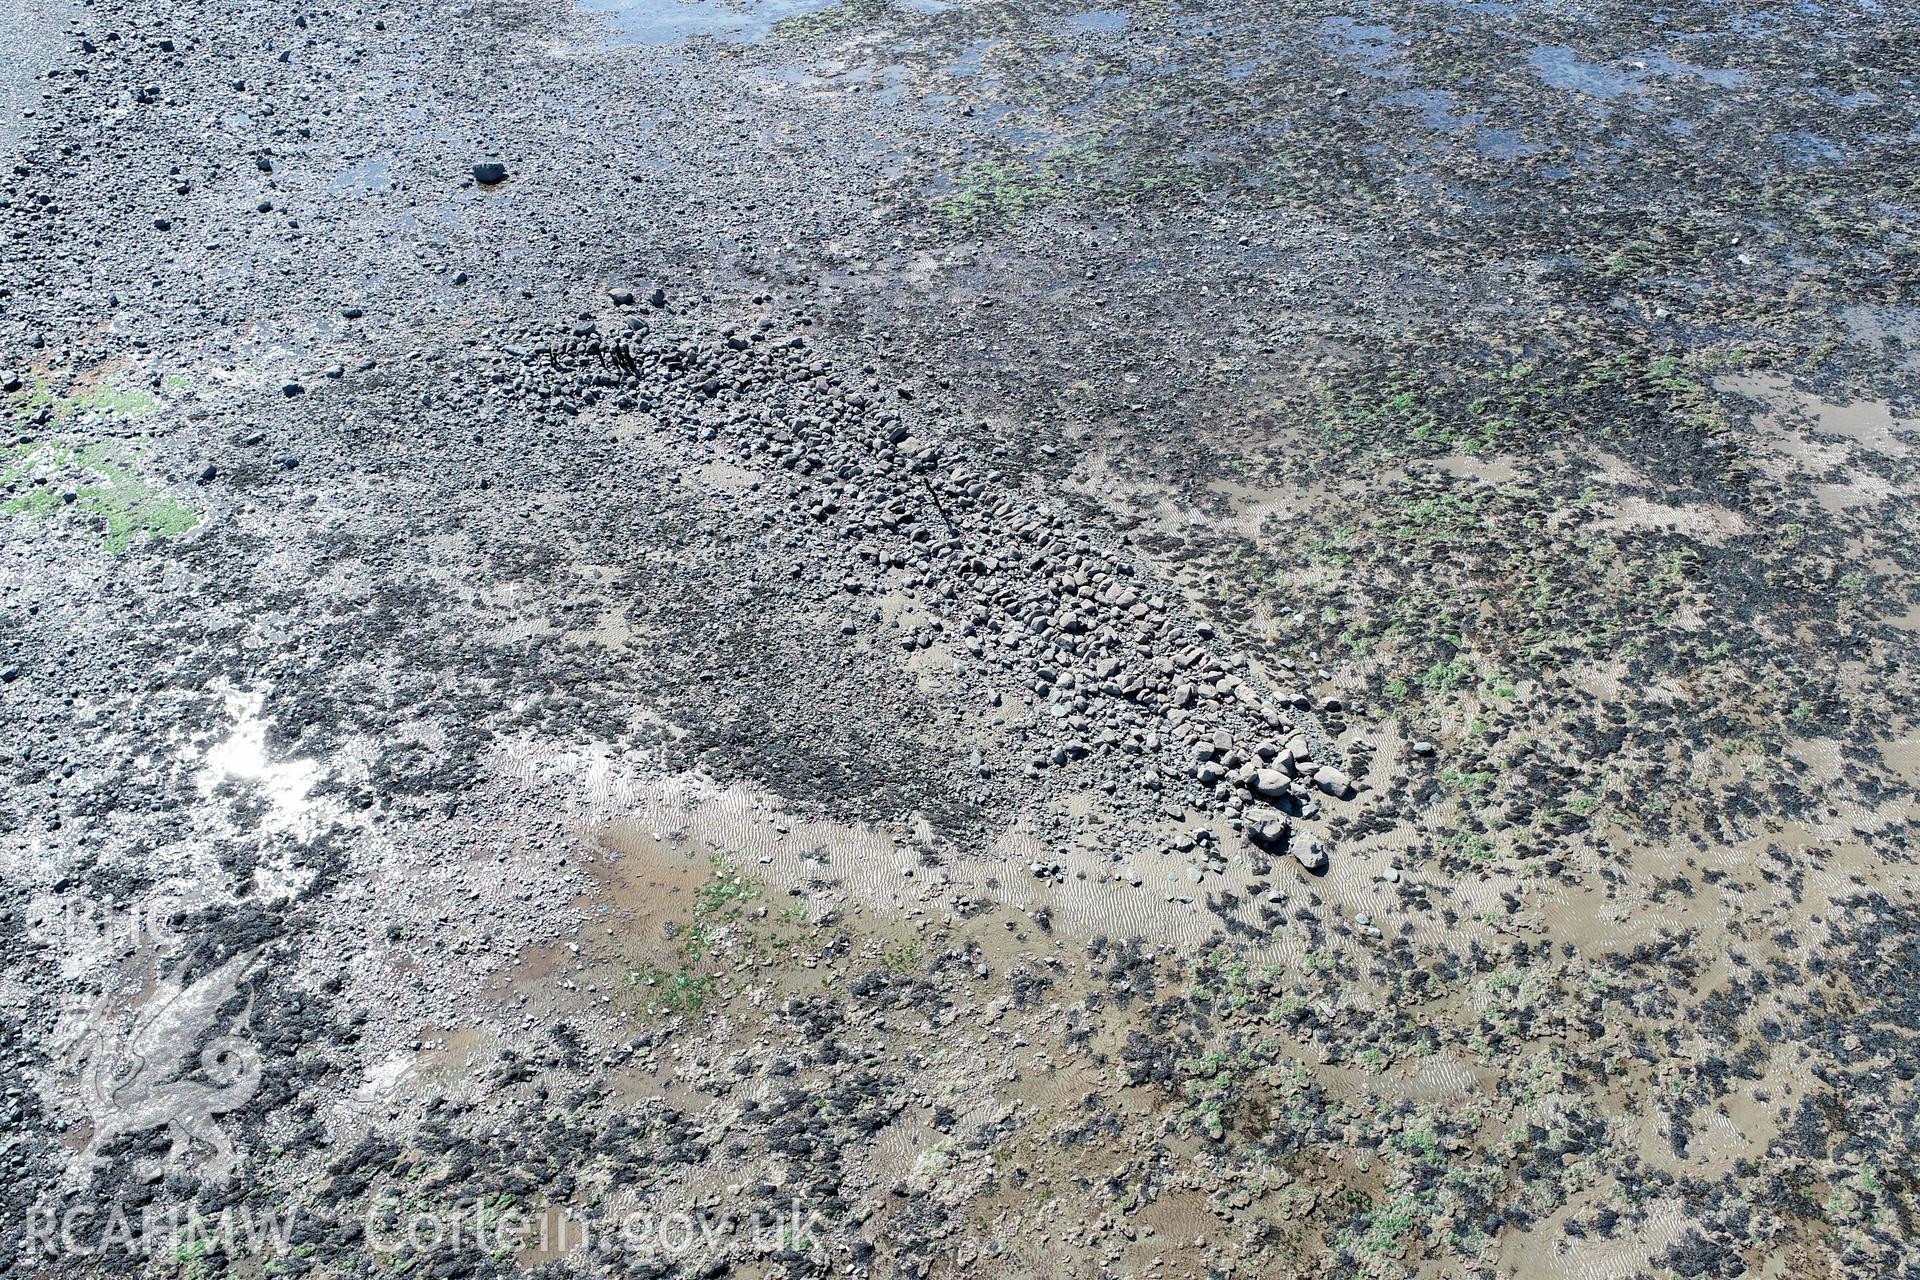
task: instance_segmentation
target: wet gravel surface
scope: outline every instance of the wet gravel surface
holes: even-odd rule
[[[11,154],[40,108],[41,71],[56,62],[65,49],[68,17],[76,10],[66,3],[23,0],[0,15],[0,148]]]
[[[22,1226],[0,1274],[1737,1276],[1914,1274],[1916,629],[1916,84],[1911,21],[1877,6],[1452,5],[610,4],[585,14],[545,0],[274,11],[232,0],[100,0],[0,17],[6,254],[0,256],[0,779],[0,1214]]]

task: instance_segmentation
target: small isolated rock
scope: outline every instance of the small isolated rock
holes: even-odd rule
[[[1253,793],[1261,798],[1272,799],[1280,797],[1288,792],[1289,780],[1285,772],[1277,769],[1264,768],[1256,770],[1249,782],[1249,786]]]
[[[204,484],[209,483],[215,479],[218,474],[217,467],[212,464],[208,464],[203,468],[198,477],[199,483]]]
[[[1316,770],[1313,779],[1315,786],[1327,795],[1342,799],[1350,799],[1354,793],[1353,784],[1344,772],[1330,765],[1325,765]]]
[[[1325,870],[1328,864],[1327,855],[1318,842],[1311,834],[1306,834],[1292,844],[1291,852],[1300,865],[1309,872],[1318,873]]]
[[[1290,832],[1290,823],[1286,815],[1270,814],[1249,821],[1246,828],[1249,837],[1255,844],[1271,849],[1280,849],[1286,845]]]
[[[1435,744],[1427,740],[1419,740],[1414,743],[1412,747],[1413,754],[1422,757],[1432,757],[1436,751]]]
[[[478,162],[472,166],[472,175],[475,182],[481,185],[496,185],[504,181],[507,176],[507,170],[503,163],[496,161]]]

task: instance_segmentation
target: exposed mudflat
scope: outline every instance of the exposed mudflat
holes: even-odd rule
[[[1827,1277],[1920,1277],[1920,716],[1920,22],[1897,5],[999,3],[951,0],[494,0],[305,9],[236,0],[97,0],[0,14],[0,1276]]]

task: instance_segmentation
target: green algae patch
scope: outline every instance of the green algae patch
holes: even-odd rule
[[[1462,366],[1412,360],[1389,354],[1373,363],[1337,370],[1303,411],[1325,444],[1364,469],[1409,458],[1531,452],[1554,440],[1670,439],[1680,430],[1697,443],[1723,439],[1732,425],[1711,384],[1716,371],[1745,363],[1721,354],[1658,354],[1627,350],[1606,352],[1566,352],[1517,360],[1495,357]]]
[[[1038,154],[1017,152],[976,160],[942,180],[946,189],[929,200],[930,213],[949,225],[980,232],[1004,231],[1046,206],[1069,202],[1108,206],[1128,206],[1152,195],[1199,187],[1197,174],[1176,162],[1157,160],[1152,163],[1114,151],[1112,138],[1104,133],[1066,142]]]
[[[112,442],[85,444],[48,441],[15,446],[0,455],[0,512],[32,520],[53,519],[68,511],[93,518],[103,533],[106,549],[115,555],[125,552],[137,538],[152,539],[177,535],[196,527],[202,514],[149,482],[141,473],[142,450],[130,443]]]
[[[1000,160],[983,160],[970,165],[957,178],[954,191],[935,199],[934,208],[943,218],[956,223],[1005,225],[1017,220],[1020,216],[1060,196],[1059,186],[1047,177],[1022,174],[1011,165]]]
[[[841,2],[816,10],[783,18],[773,23],[770,32],[772,39],[779,41],[801,41],[856,30],[898,15],[899,11],[892,0],[841,0]]]
[[[44,378],[34,377],[29,384],[9,398],[11,407],[16,414],[27,416],[46,408],[56,420],[70,421],[89,416],[109,416],[127,419],[136,419],[150,415],[160,407],[161,399],[147,391],[109,381],[83,383],[68,391],[59,391]]]

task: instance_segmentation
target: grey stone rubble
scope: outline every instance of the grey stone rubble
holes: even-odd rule
[[[1147,574],[1125,538],[1094,529],[943,439],[907,391],[843,376],[814,356],[804,336],[779,333],[770,316],[703,335],[673,331],[663,291],[654,291],[651,317],[620,304],[633,294],[617,290],[614,316],[580,315],[565,333],[516,332],[490,357],[493,394],[552,416],[577,416],[602,407],[640,416],[654,431],[690,436],[715,454],[771,478],[792,517],[838,530],[841,553],[834,566],[802,566],[838,592],[840,609],[901,588],[937,616],[905,634],[908,649],[948,646],[994,706],[1007,696],[1031,695],[1035,716],[1024,727],[1027,773],[1040,776],[1090,759],[1104,779],[1118,771],[1180,806],[1233,819],[1256,845],[1277,852],[1296,840],[1295,858],[1310,872],[1326,869],[1324,844],[1291,831],[1287,818],[1319,819],[1321,797],[1352,800],[1360,788],[1338,764],[1316,711],[1352,714],[1339,698],[1311,696],[1297,671],[1268,672],[1209,638],[1215,634]]]

